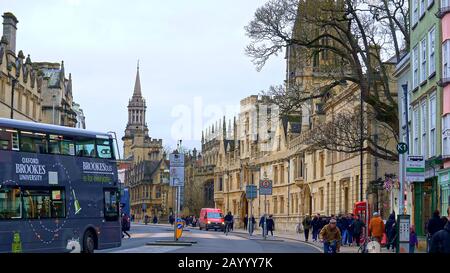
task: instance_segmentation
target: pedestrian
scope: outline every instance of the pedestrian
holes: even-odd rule
[[[338,219],[337,222],[337,226],[341,232],[342,236],[342,245],[344,245],[345,247],[349,235],[348,232],[348,221],[346,216],[344,216],[341,214]]]
[[[321,229],[321,223],[320,214],[316,214],[318,215],[315,215],[311,223],[312,227],[313,242],[317,242],[318,235]]]
[[[170,214],[169,217],[169,224],[172,225],[174,224],[174,219],[175,221],[173,214]]]
[[[256,221],[253,215],[251,215],[251,229],[250,234],[251,236],[256,226]]]
[[[361,220],[359,215],[357,215],[355,220],[353,221],[352,228],[354,241],[355,241],[357,246],[359,247],[360,245],[360,240],[363,229],[365,227],[365,223]]]
[[[437,232],[432,236],[430,252],[433,253],[443,253],[450,254],[450,219],[447,219],[447,223],[445,225],[443,229]],[[450,216],[450,205],[447,210],[447,214],[449,218]]]
[[[158,223],[158,219],[156,215],[154,215],[153,220],[153,224],[157,224]]]
[[[310,228],[311,230],[312,222],[311,217],[307,214],[306,213],[305,217],[302,222],[305,238],[306,243],[308,241],[309,233]]]
[[[340,251],[341,239],[342,241],[341,233],[338,227],[337,228],[337,223],[336,219],[332,218],[329,223],[322,228],[319,234],[319,238],[323,241],[324,249],[324,253],[331,253],[329,252],[335,253]]]
[[[433,213],[432,217],[429,219],[426,225],[427,235],[427,252],[431,251],[430,250],[431,243],[431,239],[435,233],[436,233],[444,228],[443,223],[443,222],[440,217],[440,213],[439,210],[435,210]]]
[[[197,223],[197,219],[195,215],[193,215],[192,220],[192,227],[196,227]]]
[[[128,232],[130,229],[130,218],[124,213],[122,213],[121,224],[122,234],[122,238],[124,238],[124,233],[129,237],[127,238],[131,238],[130,234]]]
[[[148,220],[149,216],[147,215],[144,216],[145,225],[149,224],[148,223],[148,222],[149,218]]]
[[[268,235],[269,231],[270,231],[272,238],[273,236],[273,232],[275,229],[275,225],[274,220],[272,215],[269,215],[269,218],[267,220],[267,231],[266,235]]]
[[[267,224],[266,218],[266,214],[263,214],[260,219],[259,226],[260,227],[262,228],[262,235],[264,238],[266,234],[265,233],[266,226],[265,225],[265,221]]]
[[[353,243],[353,229],[351,228],[353,224],[354,220],[354,215],[350,213],[349,213],[347,217],[348,226],[347,230],[348,234],[348,237],[347,242],[350,247]]]
[[[243,221],[244,223],[243,222],[244,226],[244,230],[247,230],[248,222],[248,216],[246,213]]]
[[[389,217],[387,222],[386,223],[385,228],[385,232],[387,236],[387,242],[386,246],[387,250],[389,250],[391,246],[394,251],[395,247],[395,243],[394,243],[396,236],[396,227],[395,212],[392,212]]]
[[[415,252],[415,248],[418,248],[418,241],[417,236],[415,232],[415,226],[413,225],[411,225],[410,230],[409,251],[409,253],[413,253]]]
[[[134,222],[135,217],[134,214],[131,214],[131,222]]]
[[[370,221],[369,226],[369,234],[377,240],[377,242],[381,244],[382,237],[385,230],[385,225],[383,221],[379,215],[377,211],[373,213],[373,217]]]

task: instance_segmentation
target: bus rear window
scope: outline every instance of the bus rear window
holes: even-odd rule
[[[17,188],[1,188],[0,191],[0,220],[9,219],[21,218],[21,203],[20,190]]]
[[[31,219],[50,218],[66,218],[65,203],[65,193],[63,189],[59,188],[47,188],[45,189],[27,189],[23,190],[23,195],[25,214],[25,218]]]

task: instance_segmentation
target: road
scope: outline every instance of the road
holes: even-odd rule
[[[131,228],[131,238],[125,237],[122,241],[122,246],[118,248],[96,251],[96,253],[320,253],[318,249],[302,242],[287,240],[273,240],[249,239],[248,235],[235,232],[231,232],[227,237],[223,232],[217,231],[201,231],[195,228],[188,228],[188,230],[183,232],[183,237],[179,240],[188,241],[197,241],[191,246],[160,246],[146,245],[146,243],[158,240],[169,240],[173,239],[173,229],[167,225],[151,225],[133,224]]]

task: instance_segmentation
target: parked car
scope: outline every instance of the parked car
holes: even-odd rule
[[[200,212],[200,215],[198,221],[200,230],[204,229],[206,230],[211,229],[218,230],[218,229],[223,231],[224,229],[224,217],[222,212],[220,209],[210,208],[202,208]]]

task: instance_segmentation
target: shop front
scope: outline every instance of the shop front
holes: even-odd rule
[[[439,184],[441,193],[440,195],[441,203],[440,201],[441,205],[440,211],[442,216],[448,216],[447,213],[447,209],[449,205],[450,207],[450,167],[439,172]]]

